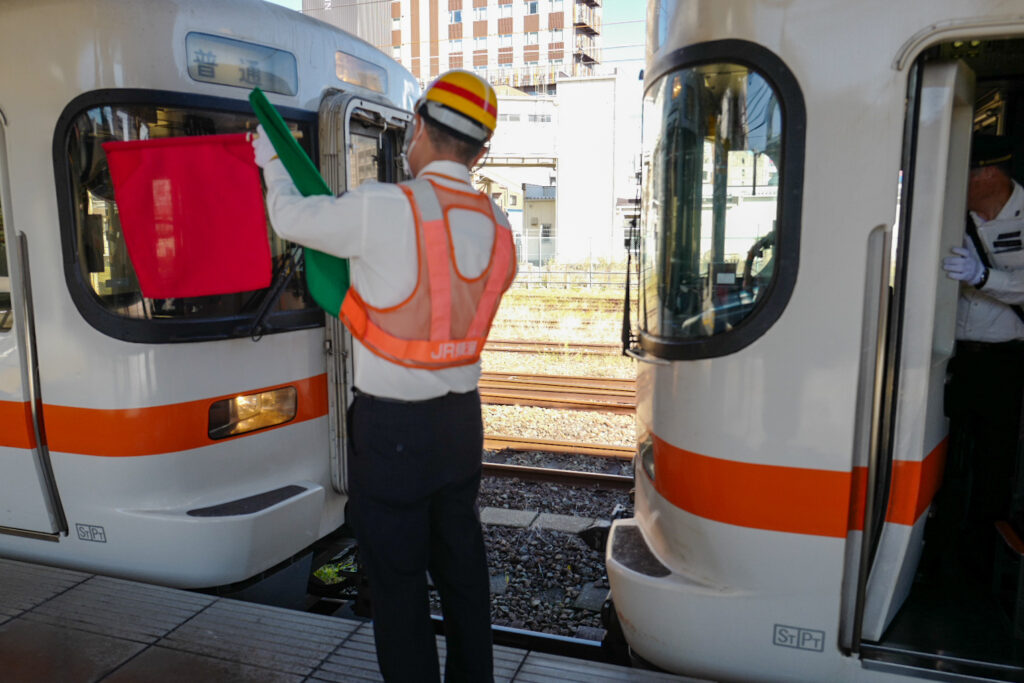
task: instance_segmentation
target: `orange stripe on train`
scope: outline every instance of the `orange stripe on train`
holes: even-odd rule
[[[0,433],[0,447],[20,448],[25,449],[35,448],[36,443],[30,406],[29,402],[0,401],[0,424],[4,425]]]
[[[327,415],[327,376],[323,374],[303,380],[216,397],[168,405],[129,409],[97,409],[50,405],[44,405],[44,419],[50,451],[114,457],[142,456],[189,450],[236,438],[240,438]],[[212,440],[208,435],[209,408],[216,401],[294,385],[297,392],[297,413],[294,419],[283,424],[225,439]]]
[[[746,463],[710,457],[676,447],[652,435],[656,476],[655,487],[669,502],[690,513],[712,520],[750,528],[841,538],[845,538],[849,530],[862,530],[867,471],[863,467],[847,472]],[[928,507],[940,483],[947,442],[945,438],[923,461],[895,461],[886,521],[910,526]]]

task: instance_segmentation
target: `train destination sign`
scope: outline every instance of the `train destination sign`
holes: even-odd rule
[[[340,81],[372,90],[383,94],[387,88],[387,72],[384,68],[341,51],[337,51],[335,57],[336,76]]]
[[[294,96],[297,92],[297,72],[296,59],[292,53],[274,48],[215,35],[192,32],[186,35],[186,50],[188,57],[188,73],[194,80],[250,89],[258,87],[265,91]]]

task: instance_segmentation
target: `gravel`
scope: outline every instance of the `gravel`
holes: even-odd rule
[[[602,624],[599,610],[608,590],[603,551],[593,549],[576,535],[542,528],[516,528],[485,525],[483,529],[491,581],[491,616],[493,624],[551,634],[598,639]],[[527,494],[533,502],[548,501],[544,511],[565,514],[578,514],[608,518],[616,504],[624,503],[623,516],[632,515],[632,506],[627,495],[620,492],[558,491],[544,485],[530,484],[506,479],[501,482],[517,489],[534,489]],[[434,614],[440,614],[440,604],[436,593],[431,594],[431,604]],[[492,496],[496,489],[486,479],[483,486]],[[614,497],[598,495],[592,500],[582,500],[586,495],[615,493]]]
[[[582,443],[617,445],[634,447],[636,443],[636,415],[574,410],[567,410],[527,406],[484,405],[483,409],[484,427],[485,434],[566,441],[574,441]]]
[[[484,525],[492,592],[492,618],[493,624],[559,635],[593,638],[602,625],[599,610],[608,588],[603,551],[591,548],[576,535],[538,528],[522,529]],[[634,415],[530,407],[484,405],[484,427],[487,434],[636,447],[636,425]],[[630,493],[492,477],[483,477],[478,506],[562,514],[602,520],[634,514]],[[621,321],[619,312],[557,310],[545,300],[530,303],[507,297],[490,336],[496,339],[544,339],[553,341],[618,342]],[[489,352],[482,354],[484,371],[625,378],[636,378],[636,363],[626,357],[565,352],[540,354]],[[632,475],[632,463],[618,459],[533,452],[485,451],[484,459],[489,462]],[[437,596],[432,594],[432,608],[439,614]]]
[[[538,528],[522,529],[484,525],[484,532],[492,590],[492,620],[494,624],[558,635],[594,638],[594,632],[586,629],[602,628],[599,609],[608,588],[603,551],[591,548],[576,535]],[[599,490],[548,483],[525,482],[515,479],[483,477],[478,503],[482,507],[530,510],[610,521],[613,515],[631,516],[633,508],[630,493],[621,491]],[[499,453],[485,453],[485,460],[594,471],[595,462],[631,471],[631,465],[610,459],[538,453]]]
[[[565,636],[576,636],[582,627],[601,628],[600,612],[575,605],[577,600],[584,591],[607,591],[608,585],[604,571],[603,554],[590,548],[575,535],[541,529],[515,529],[500,527],[485,527],[485,538],[492,581],[491,611],[493,624]]]

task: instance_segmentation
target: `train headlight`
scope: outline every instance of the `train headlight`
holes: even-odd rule
[[[295,386],[283,388],[221,400],[211,404],[209,411],[208,433],[211,439],[220,439],[286,423],[295,417],[297,410],[297,392]]]

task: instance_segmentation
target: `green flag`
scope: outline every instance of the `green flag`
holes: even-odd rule
[[[294,138],[285,122],[260,89],[256,88],[250,93],[249,100],[257,117],[262,125],[282,162],[300,193],[304,196],[333,194],[309,157]],[[349,286],[349,261],[304,247],[305,272],[307,285],[316,303],[331,315],[337,316]]]

